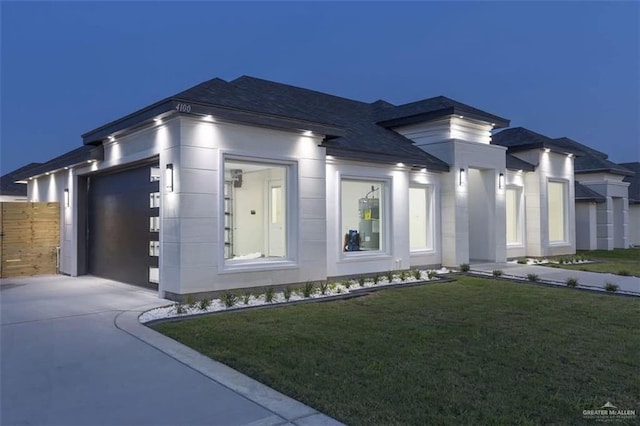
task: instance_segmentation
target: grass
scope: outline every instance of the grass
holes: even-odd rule
[[[585,257],[591,260],[599,261],[598,263],[570,265],[565,264],[559,265],[544,265],[551,266],[567,269],[580,270],[609,273],[620,275],[629,275],[640,276],[640,248],[630,248],[628,249],[615,249],[611,251],[604,250],[586,251],[578,251],[576,255]]]
[[[639,372],[640,334],[637,329],[640,318],[640,303],[638,299],[513,283],[483,278],[461,277],[457,282],[382,291],[360,298],[334,302],[288,306],[276,309],[248,311],[156,325],[155,329],[349,425],[436,424],[583,424],[582,410],[597,408],[609,401],[624,409],[636,409],[640,390]]]

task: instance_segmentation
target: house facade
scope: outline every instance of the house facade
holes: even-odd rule
[[[512,257],[570,254],[577,250],[576,221],[583,216],[601,218],[603,210],[595,200],[593,211],[578,206],[578,176],[594,191],[600,189],[591,174],[578,175],[573,163],[585,153],[575,144],[548,138],[525,129],[507,129],[509,120],[442,96],[399,106],[383,101],[365,103],[251,77],[241,77],[232,81],[212,79],[83,135],[84,146],[48,162],[26,176],[29,200],[62,202],[61,272],[72,276],[91,274],[135,284],[157,287],[162,297],[174,298],[233,289],[286,284],[425,266],[452,266],[472,262],[503,262]],[[615,191],[607,189],[614,215],[628,225],[628,201],[622,203],[622,217]],[[594,244],[610,244],[596,220]],[[611,231],[612,246],[628,242],[615,227]],[[608,171],[604,178],[612,188],[627,188],[613,182]]]

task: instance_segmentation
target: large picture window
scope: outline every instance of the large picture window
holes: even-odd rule
[[[507,244],[513,245],[522,243],[521,230],[520,207],[520,197],[521,192],[519,188],[506,188],[506,240]]]
[[[288,190],[287,185],[288,166],[275,164],[227,159],[224,164],[224,258],[230,261],[243,261],[255,259],[282,259],[288,257],[287,231],[288,212],[287,207]]]
[[[564,182],[552,181],[548,181],[548,214],[549,242],[566,242],[567,214],[566,189],[566,185]]]
[[[341,213],[343,245],[343,251],[347,252],[364,251],[378,251],[383,248],[384,228],[384,183],[377,181],[343,180],[341,184]]]
[[[430,199],[431,187],[409,187],[409,222],[410,244],[410,251],[426,250],[431,248],[431,230]]]

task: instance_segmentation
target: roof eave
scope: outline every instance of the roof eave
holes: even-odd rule
[[[416,161],[415,157],[377,153],[365,151],[344,149],[329,146],[325,146],[326,150],[326,155],[346,160],[357,161],[365,161],[379,164],[396,165],[402,162],[405,166],[420,169],[425,168],[429,171],[445,172],[449,172],[449,167],[446,163],[434,158],[433,162],[421,161]]]
[[[375,123],[386,128],[392,128],[405,126],[433,120],[439,118],[454,115],[462,116],[467,118],[492,124],[496,128],[504,128],[509,127],[511,121],[491,114],[480,114],[474,111],[461,107],[455,107],[444,108],[439,110],[426,112],[387,120],[382,120]]]

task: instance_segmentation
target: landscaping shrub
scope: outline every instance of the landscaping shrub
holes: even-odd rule
[[[460,265],[459,268],[461,272],[468,272],[470,269],[470,265],[466,263],[464,263]]]
[[[225,307],[230,308],[236,305],[238,298],[234,293],[230,292],[225,292],[222,297],[221,299],[225,306]]]
[[[436,271],[430,270],[427,273],[427,275],[428,279],[432,279],[436,277],[437,275]]]
[[[402,270],[399,274],[399,277],[402,282],[406,281],[407,277],[407,271]]]
[[[570,277],[566,279],[566,285],[569,287],[576,287],[578,283],[578,281],[576,278]]]
[[[493,276],[498,277],[499,277],[503,275],[503,271],[499,269],[497,269],[492,271]]]
[[[537,274],[533,273],[529,273],[527,276],[527,279],[532,282],[537,282],[539,280],[539,276]]]
[[[374,284],[378,284],[380,279],[380,277],[378,273],[376,273],[373,278],[373,282]]]
[[[249,292],[245,292],[243,295],[242,300],[244,305],[248,305],[249,302],[251,297],[251,293]]]
[[[268,287],[265,292],[265,302],[268,303],[272,303],[274,299],[275,293],[275,289],[272,287]]]
[[[607,281],[604,287],[607,292],[616,292],[619,288],[619,286],[615,284]]]
[[[387,279],[390,284],[392,282],[394,277],[394,273],[391,271],[387,271],[386,276]]]
[[[416,269],[411,272],[416,280],[421,280],[422,278],[422,274],[420,270],[418,269]]]
[[[191,295],[188,295],[186,299],[186,303],[189,307],[189,308],[193,309],[196,307],[197,303],[196,299]]]
[[[361,288],[362,287],[365,285],[365,277],[362,275],[361,274],[358,278],[358,282]]]
[[[202,298],[204,299],[200,300],[199,305],[200,310],[206,311],[211,304],[211,300],[207,298]]]
[[[304,286],[303,289],[303,297],[308,298],[312,295],[315,289],[315,285],[313,282],[309,281],[307,281]]]
[[[517,262],[519,264],[526,264],[528,263],[527,259],[518,259]]]
[[[328,287],[328,283],[325,281],[320,281],[319,286],[320,291],[322,295],[325,295],[327,291]]]
[[[178,302],[174,305],[176,314],[181,314],[186,313],[186,309],[184,305],[179,302]]]
[[[629,276],[631,275],[629,271],[625,270],[620,270],[617,275],[624,276]]]
[[[292,289],[289,287],[285,287],[283,291],[283,295],[285,299],[285,301],[289,301],[292,293]]]

